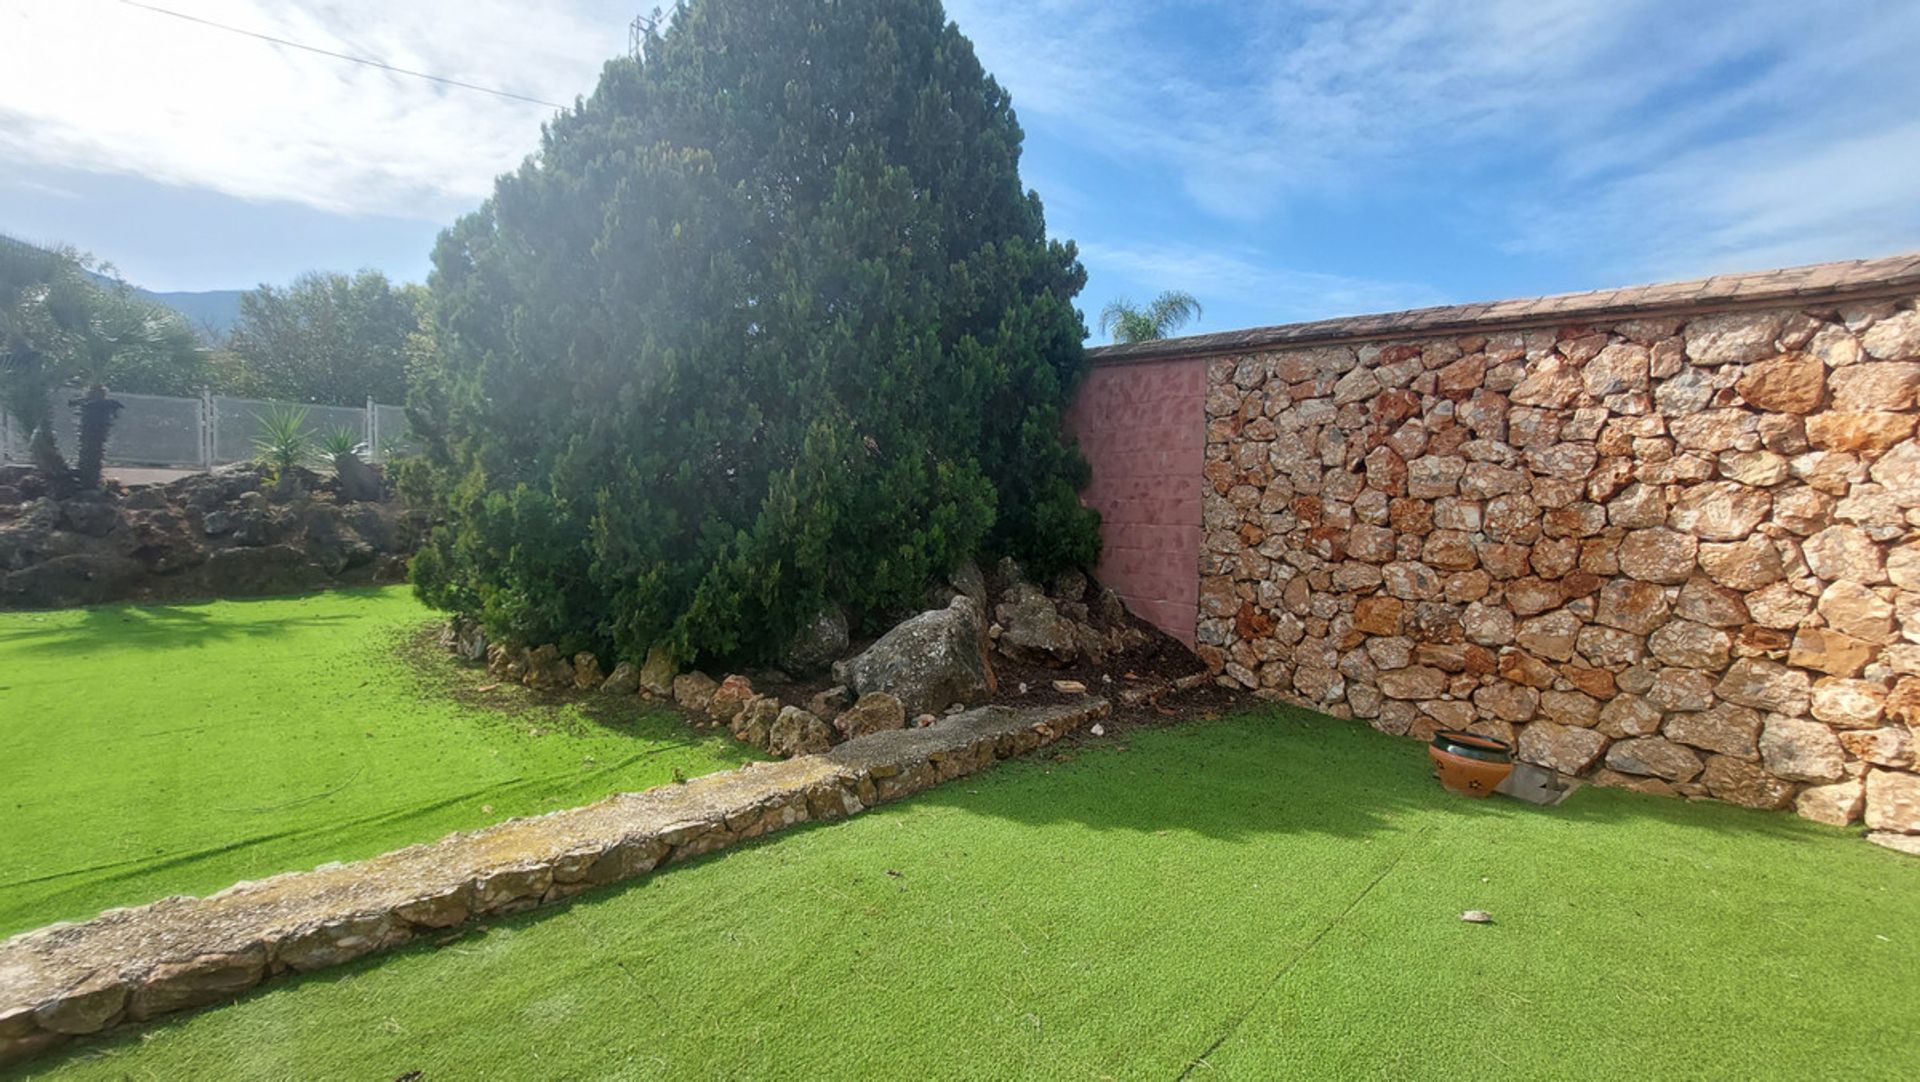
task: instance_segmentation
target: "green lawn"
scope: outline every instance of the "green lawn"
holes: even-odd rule
[[[688,1078],[1175,1078],[1192,1066],[1194,1078],[1920,1078],[1911,1006],[1920,1000],[1920,862],[1783,815],[1586,789],[1559,810],[1450,798],[1428,777],[1422,748],[1351,724],[1277,713],[1186,725],[1016,763],[843,823],[805,828],[444,942],[275,985],[234,1005],[78,1047],[44,1066],[54,1077],[307,1079]],[[1466,908],[1491,910],[1493,926],[1460,923]]]
[[[381,852],[519,815],[551,810],[669,781],[676,767],[691,776],[738,764],[751,750],[722,736],[699,733],[635,700],[588,699],[576,707],[507,687],[464,706],[438,685],[456,674],[470,690],[480,682],[439,655],[424,674],[399,654],[433,617],[403,588],[273,600],[172,606],[121,606],[51,613],[0,613],[0,935],[177,893],[206,893],[243,880]]]

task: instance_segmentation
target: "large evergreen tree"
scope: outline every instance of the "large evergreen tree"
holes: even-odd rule
[[[765,656],[828,600],[871,622],[921,603],[928,581],[969,556],[1014,554],[1042,571],[1093,560],[1098,522],[1075,498],[1087,467],[1061,437],[1061,416],[1081,364],[1085,326],[1072,301],[1085,282],[1073,245],[1048,241],[1040,201],[1020,185],[1021,132],[1007,97],[935,0],[689,0],[635,60],[610,62],[594,95],[549,125],[539,151],[438,242],[432,286],[440,312],[438,367],[416,386],[416,413],[434,449],[435,486],[446,523],[414,569],[428,602],[479,614],[495,634],[528,644],[595,645],[630,658],[659,641],[679,655]]]

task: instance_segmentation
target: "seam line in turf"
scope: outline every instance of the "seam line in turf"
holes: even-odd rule
[[[1284,978],[1315,950],[1324,937],[1347,918],[1385,877],[1396,868],[1414,849],[1418,839],[1417,834],[1403,850],[1375,875],[1341,912],[1328,922],[1256,992],[1244,1009],[1231,1019],[1226,1027],[1200,1054],[1189,1061],[1176,1078],[1185,1081],[1216,1051],[1237,1032],[1261,1002],[1265,1000]]]

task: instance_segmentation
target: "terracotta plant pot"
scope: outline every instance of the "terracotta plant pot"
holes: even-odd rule
[[[1494,738],[1456,731],[1441,731],[1435,735],[1428,749],[1439,779],[1448,790],[1460,795],[1477,798],[1490,797],[1497,787],[1512,772],[1511,746]]]

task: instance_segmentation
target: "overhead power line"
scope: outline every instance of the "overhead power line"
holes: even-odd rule
[[[507,99],[565,110],[565,105],[516,93],[400,67],[375,59],[342,53],[214,21],[193,15],[132,0],[118,0],[124,5],[278,45],[370,67],[392,73],[426,80],[444,85],[483,93]]]

